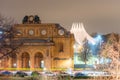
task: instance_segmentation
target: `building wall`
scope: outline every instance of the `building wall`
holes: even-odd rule
[[[40,68],[40,65],[41,61],[44,61],[44,68],[48,69],[69,68],[73,68],[73,50],[74,38],[72,34],[71,34],[65,29],[58,24],[19,24],[14,26],[15,30],[19,33],[18,34],[14,36],[16,37],[13,39],[23,41],[23,45],[19,47],[16,51],[16,60],[15,62],[13,58],[13,57],[6,58],[5,60],[9,59],[9,64],[7,65],[3,65],[0,67],[7,67],[5,68],[15,67],[19,69],[20,68],[30,68],[31,70],[35,68]],[[40,42],[40,40],[45,40],[49,42]],[[30,39],[32,42],[29,41]],[[28,41],[26,41],[27,39]],[[51,41],[48,41],[49,40]],[[16,65],[15,63],[16,62]]]

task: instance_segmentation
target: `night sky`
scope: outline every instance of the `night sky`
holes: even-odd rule
[[[0,0],[0,13],[5,16],[10,17],[15,19],[18,24],[22,23],[22,20],[25,15],[39,15],[40,19],[41,19],[42,23],[58,23],[62,25],[65,28],[69,30],[70,30],[71,27],[73,22],[83,22],[84,26],[86,30],[89,34],[97,32],[103,34],[114,32],[116,33],[120,33],[120,0]]]

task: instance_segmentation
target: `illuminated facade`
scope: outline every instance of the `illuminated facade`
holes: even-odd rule
[[[71,67],[72,69],[74,66],[73,61],[74,49],[73,51],[74,39],[73,34],[69,34],[71,33],[65,29],[58,24],[47,24],[43,23],[41,24],[19,24],[14,26],[15,30],[16,30],[20,33],[17,35],[15,35],[14,39],[19,42],[14,42],[17,43],[22,42],[23,44],[17,49],[16,50],[16,54],[12,54],[11,56],[5,58],[0,61],[0,67],[3,68],[28,68],[32,69],[37,68],[44,68],[48,69],[61,68],[67,68]]]

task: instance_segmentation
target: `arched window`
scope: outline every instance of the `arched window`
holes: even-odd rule
[[[60,43],[58,44],[59,48],[59,52],[64,52],[64,48],[63,43]]]
[[[16,54],[12,54],[10,55],[11,59],[12,68],[16,68],[17,66],[17,55]]]
[[[39,52],[35,54],[35,68],[44,68],[44,62],[42,53]]]
[[[30,57],[28,53],[26,52],[21,54],[23,55],[21,56],[22,60],[22,68],[29,68],[30,66]]]

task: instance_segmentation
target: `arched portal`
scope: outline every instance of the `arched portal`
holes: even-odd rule
[[[35,68],[44,68],[44,62],[42,53],[39,52],[35,54]]]
[[[30,57],[28,53],[27,52],[23,52],[25,53],[22,53],[21,60],[22,58],[22,68],[29,68],[30,66]]]
[[[17,66],[17,56],[18,55],[14,54],[9,55],[11,56],[11,66],[12,68],[16,68]]]
[[[2,69],[3,68],[7,68],[8,66],[8,57],[5,58],[1,60],[0,61]]]

